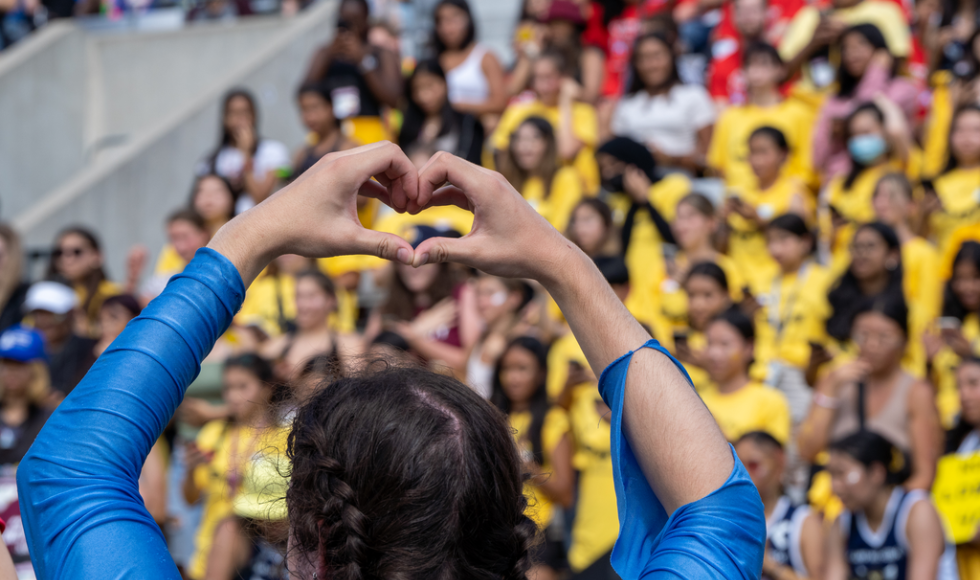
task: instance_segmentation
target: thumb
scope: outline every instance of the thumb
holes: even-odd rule
[[[347,253],[370,255],[412,266],[415,253],[410,244],[403,238],[394,234],[365,229],[361,229],[354,237],[352,251]]]
[[[470,236],[465,236],[461,238],[452,238],[436,237],[423,241],[415,250],[413,266],[418,267],[428,263],[456,262],[469,266],[473,253]]]

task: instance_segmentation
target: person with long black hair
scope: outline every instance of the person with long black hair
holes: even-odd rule
[[[938,322],[938,332],[930,332],[924,335],[925,348],[931,377],[937,391],[937,404],[945,425],[952,425],[960,411],[959,400],[956,393],[956,373],[961,361],[980,355],[980,276],[980,243],[966,240],[955,255],[950,279],[945,283],[941,316]]]
[[[461,112],[450,102],[446,75],[437,59],[420,61],[406,82],[406,107],[398,142],[406,152],[419,145],[428,146],[437,151],[447,151],[476,164],[480,164],[483,150],[484,128],[477,118],[470,114]]]
[[[475,21],[467,0],[441,0],[433,10],[434,22],[432,48],[445,75],[448,88],[448,99],[456,110],[478,117],[499,115],[507,105],[507,95],[503,68],[493,51],[477,41]]]
[[[903,452],[885,437],[875,432],[863,430],[831,442],[828,469],[834,491],[846,508],[830,528],[825,552],[826,568],[824,578],[828,580],[887,578],[915,580],[936,578],[944,548],[943,532],[939,517],[925,490],[910,487],[908,462]]]
[[[258,107],[255,97],[246,89],[233,89],[225,95],[221,109],[221,128],[219,145],[198,164],[196,175],[216,174],[228,180],[236,195],[241,194],[237,201],[236,214],[244,211],[266,199],[273,191],[280,178],[280,172],[290,168],[289,150],[282,143],[261,137],[259,131]]]
[[[610,561],[622,577],[637,578],[655,571],[688,577],[756,578],[761,573],[765,536],[764,510],[754,485],[674,359],[630,315],[588,257],[547,224],[500,175],[440,153],[419,173],[397,146],[383,142],[328,157],[315,170],[227,225],[106,352],[76,391],[53,414],[17,470],[27,538],[35,555],[35,569],[40,580],[131,575],[179,579],[161,532],[135,492],[140,465],[177,406],[203,358],[230,323],[247,287],[272,258],[287,252],[313,256],[365,253],[415,266],[452,260],[491,274],[538,280],[560,305],[594,369],[604,369],[598,388],[610,410],[611,454],[621,531]],[[297,579],[477,577],[524,580],[538,528],[525,512],[523,465],[504,416],[467,387],[452,378],[419,369],[392,368],[373,374],[345,378],[319,390],[297,414],[287,441],[291,470],[288,492],[290,576]],[[462,238],[432,237],[414,248],[401,236],[363,229],[355,219],[356,192],[377,196],[397,210],[414,212],[445,202],[475,209],[477,228]]]
[[[649,33],[637,38],[630,62],[631,84],[616,107],[610,128],[612,134],[631,138],[646,145],[654,156],[660,171],[682,171],[693,175],[704,169],[716,115],[713,101],[703,85],[683,84],[678,73],[675,50],[671,42],[661,33]]]
[[[491,402],[506,415],[513,430],[525,469],[531,476],[524,489],[529,502],[527,513],[543,532],[552,525],[555,509],[571,507],[573,500],[572,440],[569,431],[569,420],[564,410],[549,404],[546,385],[548,348],[536,338],[521,336],[510,341],[496,365]],[[528,574],[540,580],[554,579],[565,564],[564,546],[561,540],[550,539],[546,531],[546,542],[537,548],[537,563]]]
[[[14,229],[5,223],[0,223],[0,332],[11,326],[20,322],[23,316],[22,309],[29,285],[24,279],[23,264],[24,257],[22,251],[20,237]]]
[[[508,148],[500,157],[499,170],[527,201],[559,231],[565,231],[573,209],[582,197],[582,180],[575,168],[559,166],[556,135],[550,123],[542,117],[532,116],[524,120],[511,135]]]
[[[930,489],[935,475],[936,463],[941,447],[941,428],[933,390],[929,384],[902,369],[901,362],[909,338],[907,309],[900,293],[886,292],[870,300],[858,300],[858,309],[853,314],[853,326],[849,335],[858,348],[857,357],[834,368],[817,383],[810,412],[800,427],[797,440],[800,455],[811,463],[833,441],[862,430],[872,430],[886,436],[905,452],[911,454],[912,474],[905,486],[910,489]]]
[[[822,106],[813,130],[812,166],[820,169],[825,180],[849,173],[854,155],[848,156],[850,146],[848,140],[834,139],[834,124],[844,121],[860,105],[882,97],[894,103],[905,121],[904,136],[911,140],[910,124],[918,103],[919,90],[911,80],[896,75],[898,61],[892,56],[882,32],[874,24],[858,24],[843,32],[839,40],[841,60],[837,74],[837,93],[829,96]]]

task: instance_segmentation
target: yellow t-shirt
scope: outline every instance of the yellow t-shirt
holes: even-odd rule
[[[610,423],[600,416],[595,404],[602,400],[594,385],[587,385],[576,388],[569,414],[575,449],[573,457],[573,465],[579,473],[576,515],[573,525],[571,545],[568,552],[568,560],[571,570],[576,573],[587,568],[612,548],[618,536],[619,526],[610,442]]]
[[[831,271],[837,275],[842,274],[849,263],[849,245],[858,226],[875,220],[876,216],[872,204],[872,200],[876,186],[881,177],[894,169],[890,163],[885,163],[867,169],[858,176],[849,189],[844,188],[845,176],[835,177],[827,187],[827,203],[838,211],[848,224],[839,229],[833,239],[826,239],[832,233],[831,218],[828,212],[820,216],[822,234],[831,249]]]
[[[426,209],[415,215],[404,213],[392,213],[380,219],[374,229],[381,232],[392,233],[408,239],[416,226],[425,225],[440,229],[452,229],[465,236],[471,230],[474,214],[456,206],[437,206]]]
[[[950,234],[944,249],[940,249],[942,254],[940,264],[939,275],[942,281],[948,280],[952,276],[953,264],[956,255],[959,251],[963,243],[967,241],[976,241],[980,242],[980,223],[959,227]]]
[[[716,389],[710,389],[701,393],[702,400],[714,417],[726,438],[733,443],[746,433],[754,431],[765,431],[784,444],[788,442],[790,434],[790,414],[787,401],[781,392],[756,382],[751,382],[733,393],[723,394]]]
[[[552,180],[550,191],[546,198],[543,179],[535,177],[529,179],[524,183],[521,193],[525,200],[558,231],[564,233],[567,227],[572,211],[582,198],[582,181],[574,168],[568,167],[562,167],[556,173]]]
[[[730,228],[728,254],[738,266],[741,276],[747,283],[753,294],[757,296],[769,290],[773,279],[779,274],[779,267],[769,254],[766,242],[765,231],[734,212],[727,218]],[[769,220],[789,212],[792,204],[799,198],[805,203],[810,199],[803,192],[803,186],[793,177],[783,176],[767,190],[761,191],[754,184],[742,186],[735,191],[740,199],[754,208],[762,219]]]
[[[949,134],[954,111],[954,107],[949,90],[950,85],[953,81],[953,77],[950,71],[938,71],[932,75],[931,83],[934,88],[931,106],[927,120],[923,148],[923,167],[922,174],[929,177],[938,175],[945,169],[948,159],[947,155]]]
[[[731,107],[725,110],[716,122],[707,159],[709,166],[721,171],[729,188],[756,188],[757,180],[748,161],[748,140],[753,131],[764,126],[771,126],[783,132],[790,146],[790,155],[784,168],[784,175],[798,178],[801,183],[809,183],[812,177],[811,154],[812,131],[814,116],[810,108],[795,100],[785,100],[772,107],[761,107],[750,105]]]
[[[833,19],[842,21],[850,26],[867,23],[875,25],[882,33],[892,55],[899,57],[908,57],[911,49],[911,35],[908,23],[901,9],[895,3],[882,0],[865,0],[851,7],[831,10],[831,15]],[[810,41],[820,21],[820,12],[817,7],[807,6],[797,12],[786,31],[779,45],[779,52],[784,61],[789,61],[799,54]],[[809,79],[809,69],[805,67],[805,76]],[[831,61],[837,62],[836,55]]]
[[[204,578],[215,530],[218,524],[233,513],[233,501],[237,493],[241,491],[242,481],[250,463],[257,454],[285,457],[289,428],[274,428],[260,431],[247,427],[235,427],[224,421],[214,421],[205,425],[198,434],[196,445],[205,453],[213,453],[210,463],[197,467],[193,473],[194,482],[203,495],[204,506],[195,542],[195,552],[190,565],[190,577]]]
[[[598,167],[595,157],[595,150],[598,145],[599,137],[598,122],[595,109],[586,103],[577,102],[572,105],[572,133],[583,145],[573,161],[569,164],[577,170],[583,182],[584,192],[592,194],[598,191],[600,179]],[[550,122],[556,131],[560,124],[560,113],[558,107],[549,107],[540,101],[536,100],[531,102],[512,105],[505,110],[491,138],[492,148],[505,152],[509,146],[511,135],[526,118],[533,116],[541,117]]]
[[[164,245],[158,257],[154,270],[154,275],[164,276],[165,275],[169,276],[183,271],[186,264],[170,243]]]
[[[543,423],[541,433],[541,442],[543,458],[542,472],[547,473],[551,471],[551,456],[563,438],[570,430],[568,415],[562,408],[554,407],[548,411]],[[524,494],[527,498],[529,503],[525,513],[543,530],[549,525],[552,519],[554,508],[552,501],[543,493],[538,493],[538,488],[533,483],[525,482],[524,487]],[[522,453],[529,454],[533,453],[533,446],[529,438],[529,431],[533,415],[528,411],[517,413],[511,413],[508,417],[511,426],[514,431],[514,437],[519,449]]]
[[[933,245],[921,237],[916,237],[901,246],[901,257],[904,275],[903,282],[905,295],[910,302],[916,304],[918,313],[922,318],[919,324],[919,328],[924,328],[934,319],[939,316],[942,305],[942,283],[939,277],[939,253]]]
[[[271,337],[279,336],[282,332],[281,322],[294,320],[296,315],[295,290],[295,278],[290,275],[271,276],[263,272],[247,290],[241,309],[235,317],[235,323],[244,326],[255,324]]]
[[[943,207],[941,211],[937,211],[930,216],[930,230],[940,250],[945,252],[951,235],[956,229],[980,223],[980,168],[966,169],[957,168],[936,178],[933,183]]]
[[[663,252],[663,241],[647,211],[640,211],[636,214],[629,247],[624,257],[630,274],[631,293],[639,293],[653,300],[659,295],[659,284],[666,276]],[[662,216],[668,222],[673,221],[678,201],[690,192],[691,182],[687,177],[679,174],[673,174],[665,177],[650,187],[649,202]],[[613,222],[618,228],[622,227],[632,202],[628,195],[621,193],[613,193],[607,200],[613,215]]]
[[[374,256],[354,255],[348,255],[317,259],[317,267],[332,279],[336,281],[339,277],[352,272],[362,272],[383,267],[387,262]],[[348,334],[356,332],[356,324],[358,316],[358,305],[357,290],[334,286],[337,300],[337,310],[331,314],[329,323],[331,327],[341,333]]]
[[[568,366],[570,362],[575,361],[588,370],[590,367],[582,349],[572,333],[568,333],[554,341],[549,351],[547,360],[548,370],[546,388],[550,400],[555,400],[561,395],[568,378]]]
[[[830,314],[826,296],[832,281],[828,269],[816,263],[809,263],[800,271],[779,276],[772,284],[770,291],[764,295],[766,304],[756,319],[756,360],[765,364],[775,361],[803,370],[808,366],[810,354],[810,342],[824,343],[826,336],[825,323]]]
[[[960,357],[948,346],[944,346],[936,355],[933,360],[933,373],[937,387],[936,400],[942,422],[945,428],[952,428],[959,414],[960,405],[956,379],[956,371],[961,361]],[[966,339],[970,342],[972,351],[974,355],[980,356],[980,322],[975,313],[970,313],[965,318],[962,324],[961,331]]]

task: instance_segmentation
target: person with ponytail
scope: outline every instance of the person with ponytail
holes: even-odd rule
[[[885,578],[900,580],[934,579],[938,576],[940,559],[945,549],[940,519],[926,491],[908,486],[909,466],[905,454],[885,437],[872,431],[863,430],[833,441],[830,445],[828,469],[834,493],[839,497],[845,508],[829,531],[825,556],[825,580],[835,580]]]
[[[785,446],[790,440],[790,409],[783,394],[750,378],[749,369],[753,361],[755,331],[752,319],[737,309],[729,309],[713,318],[706,329],[707,347],[705,351],[708,372],[713,384],[713,388],[703,390],[700,396],[730,442],[737,442],[744,434],[754,431],[765,430]]]
[[[539,580],[557,579],[559,573],[565,566],[565,556],[561,530],[550,530],[556,509],[569,509],[573,502],[572,442],[568,417],[563,409],[549,405],[546,383],[548,350],[539,340],[526,336],[520,336],[510,341],[497,363],[493,379],[493,389],[490,401],[506,416],[511,427],[526,471],[530,476],[524,487],[528,502],[526,512],[544,534],[545,542],[536,548],[536,564],[527,574]]]
[[[205,501],[195,543],[195,553],[188,571],[192,579],[212,578],[207,573],[214,534],[220,522],[233,514],[233,503],[242,489],[243,481],[256,458],[265,455],[279,456],[286,451],[286,431],[281,428],[272,405],[274,390],[272,365],[255,354],[245,354],[228,360],[224,363],[222,396],[229,409],[230,419],[208,422],[200,431],[195,442],[188,445],[186,453],[187,475],[183,484],[184,499],[190,504]]]
[[[767,372],[766,382],[784,394],[790,406],[794,427],[804,419],[810,406],[812,389],[807,383],[805,374],[811,355],[811,344],[826,342],[825,323],[830,314],[826,298],[831,279],[828,270],[813,259],[814,237],[803,218],[795,214],[785,214],[772,219],[766,228],[767,250],[779,267],[779,273],[765,294],[763,315],[756,318],[758,335],[756,342],[756,357],[766,364]]]
[[[901,360],[908,341],[908,311],[900,293],[891,292],[879,295],[868,301],[860,301],[857,309],[852,312],[854,322],[849,336],[858,349],[856,359],[841,363],[817,383],[810,412],[800,427],[797,439],[800,454],[806,461],[815,462],[819,453],[826,450],[830,442],[861,430],[872,430],[887,436],[900,449],[911,456],[911,476],[906,484],[908,489],[929,489],[932,484],[941,447],[941,429],[932,386],[901,369]]]
[[[691,578],[757,578],[761,573],[766,532],[763,505],[750,477],[692,387],[680,364],[631,316],[590,259],[545,222],[500,175],[440,152],[419,172],[397,145],[378,143],[323,158],[308,179],[297,180],[225,226],[103,354],[88,375],[52,415],[19,466],[17,476],[25,532],[39,580],[133,576],[174,580],[180,577],[161,532],[135,492],[141,464],[178,406],[202,359],[228,327],[251,281],[278,255],[328,256],[366,254],[413,266],[451,261],[494,275],[537,280],[555,298],[593,369],[601,369],[598,391],[609,410],[609,447],[620,532],[609,561],[621,578],[666,574]],[[420,368],[393,367],[342,378],[316,391],[293,420],[287,443],[291,468],[286,500],[289,522],[288,568],[294,580],[475,578],[526,580],[539,529],[526,514],[525,469],[505,416],[468,387],[453,378]],[[363,228],[355,218],[357,192],[367,192],[399,211],[415,213],[428,206],[449,203],[475,210],[478,227],[462,238],[432,237],[413,248],[404,237]],[[247,406],[267,397],[261,387]]]

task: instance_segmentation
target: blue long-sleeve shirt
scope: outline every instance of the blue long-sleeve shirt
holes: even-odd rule
[[[158,527],[144,507],[137,483],[144,460],[173,413],[217,338],[225,331],[242,302],[245,289],[237,271],[227,259],[210,249],[201,249],[183,273],[174,278],[163,293],[134,320],[100,358],[80,384],[51,417],[18,469],[18,489],[29,546],[38,579],[111,578],[180,578]],[[680,508],[669,519],[643,477],[622,433],[622,397],[630,353],[611,365],[603,374],[600,387],[613,412],[613,456],[622,531],[614,553],[614,564],[626,580],[665,570],[686,578],[757,578],[761,567],[765,530],[761,503],[739,462],[725,486],[701,500]]]

